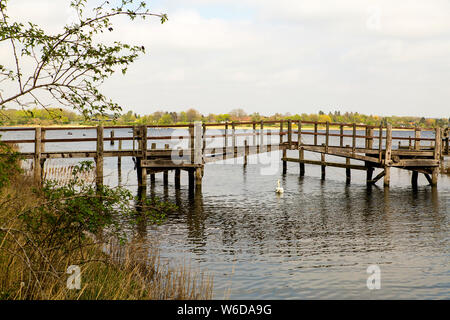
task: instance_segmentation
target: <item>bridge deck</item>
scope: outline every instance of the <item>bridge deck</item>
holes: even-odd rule
[[[374,126],[355,124],[302,121],[282,121],[239,122],[207,124],[198,123],[183,125],[161,126],[146,126],[70,127],[0,128],[2,132],[33,131],[35,137],[26,139],[10,139],[1,141],[12,144],[33,144],[33,152],[21,152],[23,158],[34,160],[34,176],[37,183],[41,182],[43,167],[46,159],[71,158],[94,158],[96,162],[97,184],[103,183],[103,158],[108,157],[134,157],[138,173],[139,184],[145,187],[148,172],[153,182],[155,173],[163,171],[166,175],[168,170],[176,170],[175,179],[179,179],[179,170],[189,171],[189,181],[193,184],[195,174],[196,185],[200,186],[205,164],[218,161],[243,157],[245,165],[249,156],[278,150],[282,151],[283,173],[287,170],[286,162],[297,162],[300,166],[300,174],[304,176],[304,164],[321,165],[324,179],[326,166],[346,168],[348,182],[351,170],[367,170],[367,183],[374,183],[384,177],[384,185],[389,186],[390,167],[395,167],[425,174],[433,186],[437,183],[437,170],[444,155],[449,155],[449,128],[410,128],[386,126]],[[96,130],[96,137],[71,138],[46,138],[46,133],[53,130]],[[62,144],[71,143],[72,149],[61,151],[46,151],[46,145],[55,143]],[[114,129],[128,128],[132,136],[114,137]],[[95,149],[87,150],[79,150],[74,142],[95,144]],[[305,152],[320,154],[321,161],[305,158]],[[326,156],[346,158],[344,163],[326,161]],[[119,149],[105,150],[104,145],[108,142],[112,145],[118,141]],[[287,150],[298,150],[298,158],[287,157]],[[170,135],[158,135],[160,128],[173,130]],[[382,168],[382,172],[372,179],[374,168]],[[132,143],[132,148],[122,149],[122,142]],[[394,129],[403,129],[395,132],[411,131],[407,134],[393,134]],[[110,129],[110,137],[104,137],[104,129]],[[351,164],[350,160],[358,160],[361,164]],[[165,148],[156,148],[162,144]],[[416,173],[412,179],[418,179]],[[418,181],[412,181],[413,185]]]

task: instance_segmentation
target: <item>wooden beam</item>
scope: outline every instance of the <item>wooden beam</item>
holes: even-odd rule
[[[315,165],[326,166],[342,168],[347,168],[356,170],[360,170],[364,171],[367,170],[367,167],[363,165],[359,165],[343,163],[329,162],[325,161],[313,160],[306,159],[288,158],[283,158],[281,159],[290,162],[296,162],[304,164],[310,164]]]
[[[385,167],[384,184],[385,187],[389,187],[390,183],[390,171],[391,161],[392,151],[391,153],[392,147],[392,125],[388,123],[386,133],[386,143],[385,158],[384,163]]]
[[[41,134],[42,132],[41,127],[36,127],[35,130],[35,138],[34,145],[35,149],[34,152],[34,182],[39,186],[42,182],[42,177],[41,156]]]
[[[379,180],[384,177],[386,173],[384,169],[383,171],[376,176],[373,180],[369,181],[370,183],[374,184]]]
[[[102,125],[97,126],[97,133],[96,154],[95,160],[96,164],[96,182],[97,186],[99,186],[103,185],[103,152],[104,148],[103,143],[103,134],[104,130]]]

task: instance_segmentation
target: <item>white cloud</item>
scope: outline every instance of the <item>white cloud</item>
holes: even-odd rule
[[[169,21],[162,26],[157,19],[132,23],[125,19],[118,20],[115,31],[105,36],[105,40],[119,40],[144,45],[149,52],[131,66],[126,76],[116,75],[105,84],[104,90],[120,103],[140,113],[152,112],[158,109],[182,110],[188,107],[196,107],[202,112],[222,113],[236,107],[243,107],[249,112],[259,111],[264,114],[276,112],[315,112],[320,108],[338,108],[366,113],[423,115],[428,116],[448,116],[447,102],[450,98],[450,92],[442,88],[450,79],[450,2],[441,0],[427,1],[311,0],[305,1],[271,0],[160,0],[154,11],[169,13]],[[52,28],[67,21],[69,14],[64,5],[50,6],[55,0],[23,1],[10,12]],[[233,19],[213,5],[249,13]]]

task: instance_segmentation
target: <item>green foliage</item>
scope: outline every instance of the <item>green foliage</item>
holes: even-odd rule
[[[27,232],[34,235],[36,244],[40,246],[52,246],[65,249],[66,244],[74,245],[72,239],[84,239],[87,234],[97,234],[101,232],[105,235],[118,237],[121,241],[125,241],[127,237],[126,230],[123,226],[123,222],[132,223],[144,222],[153,223],[161,223],[165,218],[166,213],[177,208],[173,205],[159,201],[159,199],[152,199],[143,202],[139,201],[128,189],[121,187],[96,186],[85,182],[79,178],[81,172],[93,170],[93,161],[83,161],[73,169],[73,177],[67,184],[59,185],[52,181],[46,182],[42,189],[36,190],[45,200],[42,204],[29,210],[24,211],[19,216],[27,228]]]
[[[163,24],[167,19],[167,15],[150,13],[145,3],[132,0],[123,0],[119,3],[106,1],[92,10],[86,10],[88,0],[72,0],[69,6],[77,12],[78,22],[64,26],[62,31],[57,34],[49,34],[32,22],[25,23],[14,21],[7,15],[8,0],[0,0],[0,45],[10,45],[12,54],[12,59],[15,63],[12,70],[0,64],[0,82],[7,81],[14,83],[18,88],[17,92],[9,92],[4,96],[0,94],[0,107],[5,108],[15,105],[23,108],[33,106],[47,107],[42,102],[44,97],[51,100],[55,103],[78,110],[86,119],[98,114],[104,115],[108,112],[113,112],[117,117],[121,110],[120,106],[101,93],[98,88],[105,80],[118,70],[125,74],[129,65],[134,62],[139,55],[145,53],[144,45],[130,45],[116,40],[111,46],[100,42],[102,33],[114,31],[113,18],[120,16],[126,16],[132,20],[138,17],[143,18],[150,16],[158,16]],[[37,67],[29,74],[23,74],[26,63],[32,63]]]
[[[6,185],[10,184],[10,179],[22,171],[19,164],[19,161],[21,158],[20,154],[12,147],[4,142],[0,141],[0,190]]]

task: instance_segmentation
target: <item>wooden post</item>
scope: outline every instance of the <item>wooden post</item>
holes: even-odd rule
[[[298,147],[300,147],[302,143],[301,140],[302,134],[301,129],[302,131],[302,123],[300,119],[298,122],[298,130],[297,137]]]
[[[34,161],[34,182],[38,185],[40,185],[42,181],[42,177],[41,156],[41,136],[42,132],[41,127],[36,127],[35,130],[35,140]]]
[[[190,191],[194,190],[194,180],[195,182],[194,175],[194,169],[190,169],[192,168],[188,169],[188,179],[189,189]]]
[[[146,125],[142,125],[140,129],[141,133],[141,145],[140,143],[141,149],[141,156],[140,160],[143,160],[147,158],[147,129]],[[142,187],[146,188],[147,184],[147,168],[140,166],[141,174],[141,183]],[[146,189],[144,189],[145,191],[143,194],[144,196],[146,195]]]
[[[372,127],[366,127],[366,137],[369,137],[367,138],[366,139],[366,149],[370,149],[370,151],[373,147],[373,133],[374,131]],[[373,176],[374,169],[372,163],[366,161],[365,164],[367,168],[366,173],[366,183],[367,185],[371,185],[371,183]]]
[[[110,141],[110,145],[114,145],[114,137],[115,133],[114,135],[114,130],[111,130],[110,132],[110,136],[111,140]]]
[[[282,161],[282,169],[283,167],[282,171],[283,175],[287,173],[287,161],[283,160]],[[282,146],[282,157],[284,160],[287,156],[287,148],[286,146]]]
[[[203,168],[202,170],[203,162],[203,157],[202,148],[203,142],[202,127],[202,123],[198,121],[194,123],[194,160],[193,158],[194,164],[199,165],[195,170],[195,182],[197,190],[200,186],[201,188],[203,173]]]
[[[418,171],[414,171],[416,170],[412,171],[412,176],[411,180],[412,186],[413,188],[417,188],[418,184]]]
[[[385,187],[389,187],[390,183],[390,173],[391,165],[392,145],[392,125],[388,123],[386,133],[386,143],[385,158],[384,165],[385,169],[384,184]]]
[[[236,134],[235,123],[233,120],[232,125],[232,143],[233,157],[235,158],[237,157],[237,153],[236,138]]]
[[[121,170],[121,158],[120,153],[119,153],[118,158],[118,169]],[[118,152],[122,151],[122,140],[119,140],[118,143],[118,151],[120,151]]]
[[[450,128],[447,127],[445,130],[445,137],[446,135],[445,142],[445,153],[448,155],[450,155]]]
[[[305,164],[302,162],[299,163],[300,169],[300,176],[304,176],[305,172]],[[299,152],[299,158],[300,160],[304,160],[304,148],[302,147],[300,147]]]
[[[179,169],[175,169],[174,179],[175,181],[175,189],[180,189],[180,182],[181,170]]]
[[[356,123],[353,123],[353,127],[352,142],[352,153],[354,154],[356,150],[355,151],[356,147]]]
[[[164,170],[163,173],[163,183],[164,187],[167,187],[168,185],[168,170]],[[169,150],[169,144],[165,144],[165,150]]]
[[[373,136],[374,132],[373,128],[367,128],[367,136],[369,136],[368,140],[367,141],[367,149],[373,149],[373,140],[374,140]]]
[[[150,173],[150,181],[152,185],[154,184],[156,179],[155,178],[155,173]],[[156,149],[156,143],[152,143],[151,145],[151,149],[153,150]]]
[[[350,158],[347,157],[346,160],[346,166],[347,164],[346,173],[346,184],[350,184],[351,180],[351,170],[349,166],[350,166]],[[347,145],[346,146],[347,149],[351,146]]]
[[[228,131],[228,122],[225,123],[224,136],[224,144],[223,155],[224,153],[223,157],[224,161],[227,157],[228,137],[227,135]]]
[[[203,155],[205,153],[206,145],[206,124],[204,123],[202,124],[203,128],[203,132],[202,132],[204,139],[203,137],[202,151]]]
[[[382,145],[383,133],[383,129],[382,124],[380,124],[379,131],[379,138],[378,136],[379,142],[379,147],[378,145],[379,153],[379,162],[381,165],[382,159]]]
[[[419,128],[415,128],[415,132],[414,149],[416,150],[420,150],[420,140],[419,140],[421,136],[421,129]]]
[[[189,134],[190,138],[189,142],[190,156],[190,161],[192,165],[194,162],[194,156],[195,152],[194,150],[195,146],[194,133],[194,125],[190,125],[189,128]]]
[[[118,183],[120,187],[122,179],[121,172],[121,157],[119,152],[117,164],[118,168]],[[122,149],[122,140],[119,140],[118,143],[118,151],[120,152]]]
[[[96,156],[95,160],[96,164],[96,181],[97,187],[103,185],[103,154],[104,150],[103,141],[103,125],[98,125],[97,128]]]
[[[283,120],[280,120],[279,138],[279,144],[281,145],[283,142],[283,134],[282,136],[283,130]]]
[[[41,128],[41,145],[40,149],[41,153],[40,163],[41,169],[41,179],[42,181],[44,171],[44,167],[46,159],[47,158],[42,158],[42,153],[45,152],[45,143],[46,142],[42,141],[46,139],[46,132],[45,128]]]
[[[252,123],[253,131],[253,146],[256,146],[257,145],[256,134],[256,123],[254,122]]]
[[[260,140],[259,145],[260,143],[259,148],[259,152],[263,152],[264,148],[264,142],[263,144],[264,138],[264,130],[263,132],[264,127],[264,123],[261,119],[260,126],[260,137],[259,142]]]
[[[288,121],[288,144],[290,150],[292,143],[292,121],[290,118]]]
[[[434,146],[435,144],[434,151],[434,158],[436,161],[440,161],[441,155],[441,145],[442,141],[441,136],[441,131],[439,127],[438,126],[435,130],[435,141]],[[433,167],[432,172],[432,186],[437,186],[438,175],[439,171],[439,166],[435,167]]]
[[[318,125],[316,122],[314,125],[314,145],[317,146],[317,142],[318,136],[317,137],[318,129]]]
[[[329,123],[327,120],[326,125],[326,130],[325,145],[325,153],[328,153],[329,139]]]
[[[321,154],[321,163],[322,161],[321,170],[321,179],[324,180],[325,180],[326,172],[325,159],[326,161],[325,157],[325,153],[323,151]],[[326,150],[326,145],[324,144],[321,145],[324,146],[324,150]]]
[[[343,134],[344,136],[344,127],[341,123],[340,128],[340,147],[343,147],[344,139]]]
[[[244,166],[248,165],[247,164],[248,152],[249,154],[248,149],[248,144],[246,138],[244,141]]]
[[[370,162],[366,162],[367,171],[366,172],[366,183],[367,185],[371,184],[371,183],[373,176],[374,169],[371,163]]]

